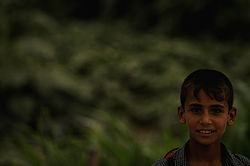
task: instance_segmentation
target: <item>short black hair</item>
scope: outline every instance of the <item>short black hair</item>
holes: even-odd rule
[[[229,109],[230,111],[233,105],[233,88],[231,83],[227,76],[221,72],[215,70],[205,69],[200,69],[193,72],[186,77],[182,85],[180,97],[181,103],[182,108],[184,109],[185,102],[187,94],[189,89],[192,89],[195,97],[199,100],[198,95],[199,91],[202,89],[210,98],[215,99],[219,101],[227,100]]]

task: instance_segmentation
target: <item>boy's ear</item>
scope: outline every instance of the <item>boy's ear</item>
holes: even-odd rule
[[[232,108],[229,112],[228,115],[227,124],[228,126],[232,126],[235,120],[237,112],[237,108],[233,107]]]
[[[181,124],[185,124],[186,122],[186,120],[184,114],[184,110],[182,106],[180,106],[179,105],[178,110],[177,114],[178,112],[179,121]]]

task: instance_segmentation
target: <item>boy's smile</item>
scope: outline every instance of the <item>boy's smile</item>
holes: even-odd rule
[[[233,107],[229,112],[228,108],[228,104],[226,100],[218,101],[212,98],[205,93],[203,89],[201,89],[198,94],[198,99],[193,95],[193,91],[189,89],[185,102],[184,109],[181,107],[178,108],[178,112],[179,118],[181,123],[186,123],[188,128],[190,140],[191,142],[200,144],[205,145],[210,145],[220,143],[221,138],[226,130],[226,125],[232,125],[235,118],[236,113],[236,109]]]

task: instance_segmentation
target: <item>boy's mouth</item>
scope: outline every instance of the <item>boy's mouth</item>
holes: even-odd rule
[[[196,130],[196,132],[203,134],[210,134],[216,132],[216,130]]]

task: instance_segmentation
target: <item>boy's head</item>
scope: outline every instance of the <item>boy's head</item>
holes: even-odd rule
[[[219,145],[220,140],[226,130],[226,126],[230,126],[233,125],[236,115],[237,109],[231,105],[233,105],[233,90],[232,85],[227,77],[223,73],[213,70],[202,69],[193,72],[184,80],[181,91],[181,105],[178,109],[178,113],[179,119],[181,124],[187,124],[188,130],[189,132],[190,142],[195,143],[202,145],[210,145],[214,144]]]
[[[187,76],[182,85],[181,90],[181,96],[180,94],[181,104],[181,105],[184,110],[184,107],[187,95],[189,90],[193,90],[193,94],[199,101],[198,94],[202,89],[211,99],[214,99],[218,101],[222,101],[226,100],[227,101],[229,110],[231,110],[233,103],[233,88],[231,83],[227,77],[222,73],[218,71],[214,70],[205,69],[201,69],[193,72],[189,75]]]

